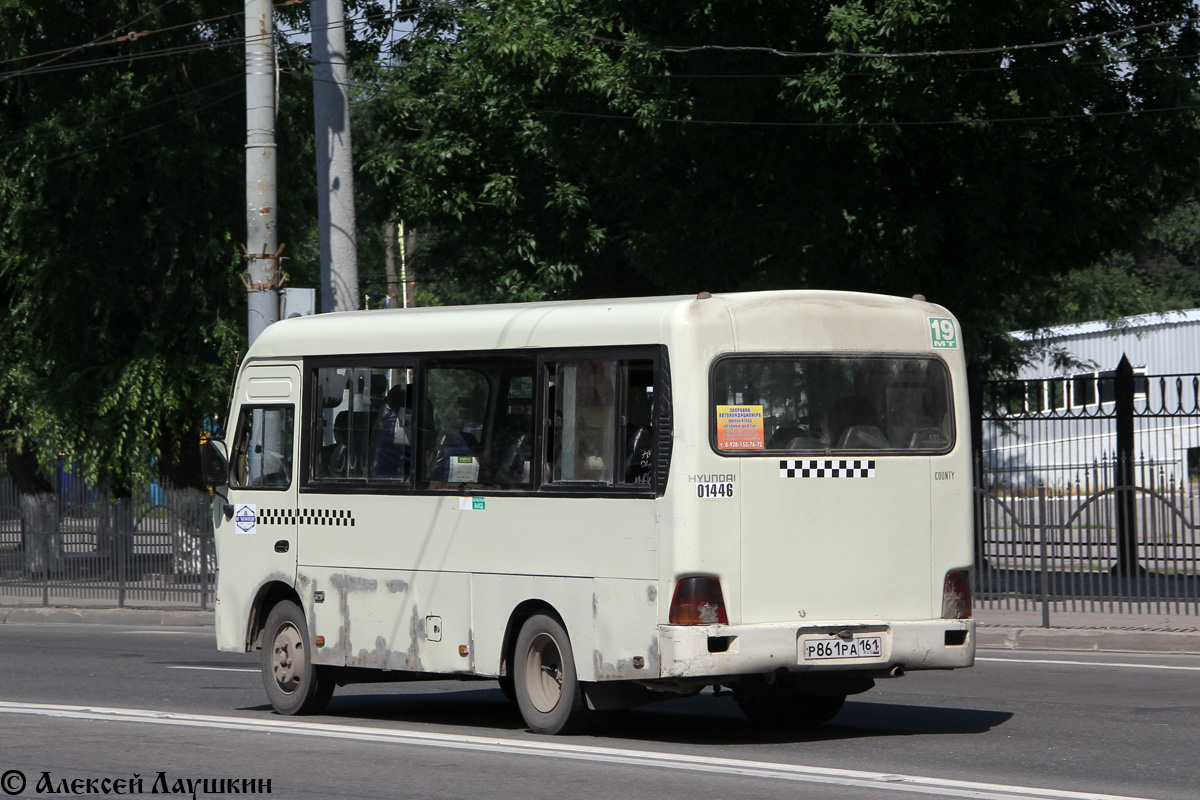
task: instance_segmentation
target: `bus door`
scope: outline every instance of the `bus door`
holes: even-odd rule
[[[226,586],[235,586],[250,595],[239,599],[239,605],[248,608],[258,587],[268,580],[283,580],[292,584],[296,571],[296,550],[295,546],[297,495],[295,472],[297,439],[295,435],[300,382],[299,369],[289,365],[257,365],[246,368],[239,389],[239,410],[234,425],[230,455],[229,503],[233,510],[230,535],[219,537],[221,578],[218,593]]]

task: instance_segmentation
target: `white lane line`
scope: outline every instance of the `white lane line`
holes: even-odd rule
[[[1177,671],[1200,671],[1200,666],[1186,666],[1088,661],[1039,659],[1033,658],[1016,658],[982,657],[977,656],[975,661],[1013,663],[1036,665],[1040,664],[1118,668],[1170,670]]]
[[[1144,798],[1044,788],[955,780],[924,776],[724,758],[705,755],[623,749],[574,744],[550,739],[536,741],[300,721],[289,719],[216,716],[121,708],[89,707],[0,701],[0,713],[86,720],[165,725],[237,731],[275,733],[358,741],[552,758],[612,764],[875,789],[980,800],[1150,800]]]
[[[186,666],[181,665],[177,666],[167,666],[166,669],[207,671],[233,672],[250,673],[260,673],[259,669],[238,668],[226,667],[196,666]]]

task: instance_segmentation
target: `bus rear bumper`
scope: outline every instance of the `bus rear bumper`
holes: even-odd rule
[[[887,672],[898,666],[904,671],[971,667],[975,658],[975,620],[938,619],[917,621],[889,622],[852,621],[798,625],[786,623],[699,626],[659,625],[660,667],[662,678],[712,677],[767,673],[783,669],[794,672],[861,670]],[[805,647],[806,642],[845,643],[853,648],[839,648],[856,653],[850,657],[830,656],[828,647]]]

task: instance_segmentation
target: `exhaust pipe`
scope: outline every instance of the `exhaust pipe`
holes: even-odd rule
[[[889,677],[894,678],[900,678],[905,676],[906,670],[903,665],[895,665],[888,672]]]

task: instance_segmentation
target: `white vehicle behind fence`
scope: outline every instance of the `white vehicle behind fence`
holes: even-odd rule
[[[217,490],[217,640],[221,651],[261,651],[265,688],[280,714],[319,713],[338,684],[429,678],[498,679],[532,730],[546,733],[580,730],[594,712],[727,687],[751,721],[805,726],[830,720],[849,696],[906,671],[971,667],[976,649],[967,569],[972,562],[972,484],[965,370],[958,324],[944,308],[917,300],[835,292],[774,292],[322,314],[276,323],[255,341],[237,377],[227,437],[207,450],[205,470]]]

